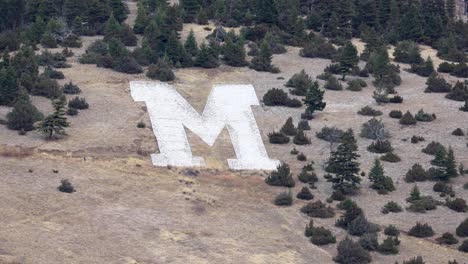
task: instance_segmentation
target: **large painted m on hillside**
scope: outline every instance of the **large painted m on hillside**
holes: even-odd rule
[[[215,85],[210,95],[202,115],[195,110],[174,88],[167,84],[137,81],[130,83],[132,97],[136,101],[145,102],[150,116],[153,130],[158,141],[160,153],[151,155],[154,166],[165,166],[169,165],[182,167],[205,166],[204,158],[200,157],[193,157],[186,133],[185,128],[189,129],[211,147],[224,128],[228,130],[237,159],[228,159],[228,164],[231,169],[238,170],[274,170],[279,162],[269,159],[251,108],[252,105],[260,105],[252,85]]]

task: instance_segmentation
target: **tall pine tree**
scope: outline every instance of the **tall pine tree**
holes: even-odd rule
[[[312,118],[315,111],[321,111],[325,109],[326,105],[327,104],[323,101],[324,91],[319,88],[319,85],[317,81],[316,81],[309,85],[308,86],[305,98],[303,101],[306,106],[306,108],[305,112],[303,116],[308,119]]]
[[[52,105],[54,109],[54,112],[46,117],[42,121],[38,123],[37,128],[40,132],[44,134],[48,139],[52,139],[54,135],[66,135],[65,128],[69,126],[69,124],[65,115],[65,111],[66,99],[64,95],[58,99],[52,100]]]

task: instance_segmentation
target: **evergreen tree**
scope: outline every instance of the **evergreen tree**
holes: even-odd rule
[[[184,47],[177,38],[177,35],[175,31],[173,31],[169,38],[167,45],[166,54],[170,62],[177,67],[188,67],[192,65],[192,59],[186,51]]]
[[[450,20],[455,20],[456,16],[456,4],[455,0],[447,0],[446,5],[447,15]]]
[[[11,105],[15,100],[18,94],[18,88],[16,79],[16,75],[13,68],[10,67],[6,68],[0,69],[0,105]]]
[[[146,6],[143,2],[139,1],[138,4],[138,10],[137,15],[133,29],[133,30],[136,34],[140,34],[144,33],[144,31],[150,19],[149,14],[149,12]],[[71,0],[73,1],[75,0]]]
[[[352,37],[352,24],[351,24],[354,14],[354,4],[353,0],[341,0],[336,2],[337,6],[336,8],[337,10],[337,14],[339,15],[338,20],[338,25],[341,37],[348,39]]]
[[[333,151],[327,163],[326,171],[335,174],[328,180],[333,183],[333,188],[339,190],[345,193],[349,193],[357,189],[361,180],[358,174],[360,170],[358,161],[356,160],[360,157],[357,153],[357,146],[353,131],[354,130],[350,129],[344,133],[338,146],[336,151]]]
[[[446,180],[446,181],[450,179],[458,176],[458,173],[456,161],[453,150],[451,147],[449,147],[444,164],[444,168],[443,179],[441,180]]]
[[[85,7],[84,2],[84,1],[69,0],[65,0],[64,3],[64,14],[68,24],[72,24],[75,19],[81,15]]]
[[[260,49],[259,54],[252,59],[250,67],[251,68],[257,71],[261,71],[277,73],[280,71],[276,67],[271,64],[272,60],[272,54],[271,49],[267,42],[263,41],[261,46]]]
[[[200,5],[198,0],[181,0],[180,2],[184,15],[184,22],[191,23],[189,22],[194,22],[200,10]]]
[[[196,41],[193,29],[191,29],[189,34],[185,42],[184,46],[186,51],[193,57],[197,55],[199,51],[197,42]]]
[[[129,11],[127,5],[121,0],[108,0],[109,6],[113,15],[118,22],[121,23],[126,20],[127,16],[129,13]]]
[[[238,38],[240,39],[235,40],[231,35],[228,35],[228,36],[223,47],[223,57],[226,64],[231,66],[238,67],[242,67],[247,65],[245,48],[244,47],[244,43],[243,39]]]
[[[219,66],[219,61],[217,53],[213,48],[208,46],[204,43],[202,43],[200,47],[200,50],[197,55],[195,61],[195,66],[206,68],[215,68]]]
[[[319,88],[319,85],[317,81],[316,81],[311,84],[313,85],[308,85],[308,86],[305,98],[303,101],[306,106],[306,109],[304,115],[306,117],[312,117],[313,113],[316,111],[322,111],[326,108],[326,103],[323,101],[324,91]]]
[[[275,1],[273,0],[257,0],[256,12],[256,21],[259,23],[275,24],[277,22],[278,18],[278,12],[276,9]]]
[[[377,190],[379,194],[385,194],[388,192],[394,191],[395,189],[393,182],[393,181],[390,177],[386,176],[385,177],[384,169],[379,159],[375,159],[374,164],[369,174],[369,179],[371,182],[371,188]]]
[[[34,123],[42,119],[43,116],[33,104],[32,106],[29,96],[25,90],[21,91],[15,104],[12,111],[7,114],[7,124],[9,129],[23,131],[30,131],[34,129]]]
[[[46,117],[37,125],[37,129],[42,133],[46,135],[48,139],[53,139],[54,134],[59,135],[66,135],[65,128],[69,126],[67,119],[65,116],[65,112],[66,98],[63,96],[58,99],[52,100],[52,104],[54,112]]]
[[[108,41],[113,38],[119,38],[120,33],[122,28],[121,27],[121,26],[114,16],[115,15],[111,15],[107,21],[104,27],[105,36],[103,40]]]
[[[413,202],[421,199],[421,194],[417,185],[415,185],[412,189],[412,191],[410,193],[410,197],[409,197],[405,200],[408,200],[406,201],[411,203]]]
[[[422,20],[420,16],[420,12],[413,1],[408,8],[408,10],[401,20],[400,24],[399,33],[402,40],[411,40],[418,41],[422,38],[423,30]]]
[[[342,80],[345,80],[346,75],[350,73],[351,73],[352,69],[356,66],[359,61],[358,54],[356,47],[350,42],[347,42],[344,46],[338,61],[340,73],[342,74]]]

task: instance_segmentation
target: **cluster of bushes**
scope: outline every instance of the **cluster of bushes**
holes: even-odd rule
[[[304,130],[296,128],[293,123],[293,121],[291,117],[290,116],[279,132],[272,131],[274,132],[268,134],[269,139],[270,143],[275,144],[285,144],[289,143],[290,140],[288,136],[293,136],[293,143],[297,145],[306,145],[310,144],[310,139],[305,135]],[[301,127],[305,128],[309,127],[302,123]]]
[[[312,202],[309,203],[301,208],[301,212],[311,217],[320,218],[331,218],[335,216],[335,212],[334,212],[333,208],[332,208],[319,200],[318,201]]]
[[[37,55],[37,61],[38,65],[43,66],[50,66],[56,68],[67,68],[72,67],[66,61],[66,54],[62,53],[52,53],[47,50],[43,50],[41,54]]]
[[[298,108],[302,106],[302,102],[294,98],[290,98],[287,93],[280,89],[276,88],[273,88],[267,91],[267,92],[263,97],[263,101],[265,105],[270,106],[285,106],[294,108]]]
[[[271,172],[265,180],[265,181],[268,185],[275,186],[282,186],[286,187],[291,188],[295,186],[295,182],[290,171],[289,165],[285,163],[283,163],[278,166],[276,170]]]
[[[321,246],[322,245],[332,244],[336,243],[336,239],[331,232],[331,231],[323,227],[315,227],[312,219],[310,222],[306,227],[305,231],[305,235],[306,237],[310,237],[310,241],[315,245]]]
[[[420,238],[432,237],[435,234],[431,226],[430,227],[427,223],[423,224],[417,222],[415,226],[414,226],[408,231],[408,235]]]
[[[376,141],[371,143],[367,148],[368,151],[381,154],[388,153],[393,151],[393,148],[390,141],[388,140],[378,140]]]
[[[309,40],[300,52],[299,54],[301,57],[314,58],[332,59],[337,55],[337,51],[335,47],[324,38],[318,35],[312,34],[313,37]]]
[[[397,203],[393,201],[389,201],[391,202],[386,203],[382,209],[381,211],[383,214],[387,214],[391,212],[394,213],[398,213],[403,211],[402,207]]]
[[[453,88],[445,97],[448,99],[461,102],[468,100],[468,85],[459,81],[458,81]]]
[[[430,57],[428,57],[427,60],[421,63],[417,64],[412,64],[410,70],[410,72],[414,73],[423,77],[428,77],[435,71],[433,63]]]
[[[346,90],[353,91],[360,91],[364,88],[367,87],[367,83],[362,79],[358,79],[360,78],[356,79],[355,79],[348,81],[348,87],[347,85]]]
[[[89,104],[87,102],[85,98],[76,97],[71,100],[69,100],[67,114],[73,116],[73,115],[77,115],[80,109],[81,110],[87,109],[89,108]]]
[[[367,122],[362,125],[361,128],[360,136],[364,138],[366,138],[374,140],[382,140],[390,137],[390,135],[382,121],[375,118],[372,118]]]
[[[383,114],[382,111],[377,110],[369,106],[366,106],[362,108],[358,111],[358,114],[365,116],[374,116],[372,117],[381,116]]]
[[[447,93],[451,91],[452,90],[452,86],[442,77],[435,73],[432,73],[427,80],[426,83],[427,86],[425,90],[426,93]]]
[[[436,209],[438,205],[441,205],[442,203],[434,199],[430,196],[422,196],[417,186],[414,186],[411,192],[409,197],[405,200],[411,205],[407,208],[410,211],[420,213],[424,213],[427,211]]]

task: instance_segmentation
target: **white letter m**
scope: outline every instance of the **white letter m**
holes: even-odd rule
[[[227,127],[237,159],[228,159],[229,168],[236,170],[274,170],[280,162],[269,159],[251,108],[252,105],[259,105],[253,85],[215,85],[211,93],[201,116],[174,88],[167,84],[151,82],[134,81],[130,83],[132,97],[136,101],[142,101],[146,103],[153,130],[158,141],[160,153],[151,155],[153,164],[157,166],[165,166],[169,165],[181,167],[200,166],[205,166],[204,158],[200,157],[193,157],[184,127],[188,128],[210,146],[214,144],[222,130]]]

